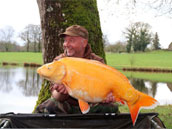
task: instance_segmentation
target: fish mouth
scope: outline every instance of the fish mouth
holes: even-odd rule
[[[61,83],[61,81],[57,81],[53,80],[47,76],[41,75],[40,76],[41,78],[51,82],[54,83]]]
[[[38,67],[37,72],[41,78],[46,78],[46,77],[42,72],[40,67],[39,69]]]
[[[37,72],[41,77],[41,68],[39,68],[38,67]]]
[[[40,76],[41,78],[51,82],[56,83],[52,81],[45,76],[41,75]]]
[[[42,68],[38,68],[37,71],[37,72],[41,78],[48,80],[47,77],[42,74],[41,69]]]

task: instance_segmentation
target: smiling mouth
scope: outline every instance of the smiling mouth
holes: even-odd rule
[[[67,54],[71,55],[72,53],[73,55],[73,50],[71,49],[67,50],[66,49]]]
[[[67,49],[66,48],[67,52],[72,51],[74,50],[72,49]]]

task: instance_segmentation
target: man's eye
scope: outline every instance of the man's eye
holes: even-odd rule
[[[71,39],[71,40],[68,41],[71,42],[73,43],[74,41],[74,39]]]

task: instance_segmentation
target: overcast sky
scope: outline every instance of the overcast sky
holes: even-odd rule
[[[101,25],[103,34],[107,35],[108,39],[110,43],[115,43],[115,42],[120,40],[124,40],[123,32],[124,32],[126,27],[132,22],[136,22],[140,21],[142,22],[149,23],[152,27],[152,29],[153,33],[158,32],[158,33],[160,40],[161,47],[166,48],[167,48],[170,43],[171,41],[172,43],[172,19],[171,19],[167,17],[155,17],[155,12],[151,10],[148,9],[144,6],[137,5],[137,8],[133,10],[127,8],[125,4],[121,2],[120,4],[115,4],[114,0],[112,0],[109,3],[105,2],[107,0],[97,0],[98,2],[98,9],[99,9]],[[38,8],[36,1],[37,0],[0,0],[0,28],[4,28],[6,26],[11,26],[15,29],[16,33],[22,32],[23,28],[29,24],[40,24],[40,20]],[[16,41],[20,42],[20,39]],[[126,1],[123,2],[127,3]]]

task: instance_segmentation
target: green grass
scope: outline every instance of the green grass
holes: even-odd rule
[[[168,51],[158,50],[160,51],[156,51],[141,53],[129,53],[131,54],[125,53],[120,53],[122,54],[116,53],[106,53],[107,64],[118,69],[121,69],[125,67],[129,67],[144,68],[157,68],[172,69],[172,51]],[[162,73],[144,72],[128,72],[120,71],[124,74],[129,78],[135,78],[149,80],[157,82],[167,82],[172,83],[172,73]]]
[[[133,53],[127,54],[129,53],[106,53],[107,64],[116,68],[118,68],[120,69],[124,67],[135,67],[152,68],[161,68],[172,69],[172,51],[167,51],[159,50],[161,51],[156,51],[141,53]]]
[[[106,53],[107,64],[116,68],[118,68],[120,69],[124,67],[135,67],[154,68],[167,68],[172,69],[172,51],[167,51],[159,50],[161,51],[156,51],[141,53],[130,53],[132,54],[124,53],[120,53],[122,54],[116,53]],[[24,52],[0,52],[0,63],[4,62],[8,62],[17,63],[21,64],[25,62],[30,63],[35,63],[42,64],[43,62],[42,57],[42,53]]]
[[[172,129],[172,105],[167,105],[165,106],[157,106],[156,108],[152,109],[142,109],[141,112],[142,113],[156,112],[160,115],[157,116],[162,120],[165,125],[167,129]],[[120,106],[119,107],[120,112],[124,113],[128,113],[129,111],[127,106],[122,106],[124,105]]]
[[[147,80],[157,82],[159,82],[172,83],[172,73],[161,73],[147,72],[133,72],[127,71],[129,72],[124,71],[126,72],[123,71],[119,71],[121,72],[128,78],[134,78]]]
[[[21,65],[26,62],[28,63],[32,63],[43,64],[42,55],[42,53],[25,52],[24,52],[0,52],[0,63],[4,62],[13,63],[17,63]]]

